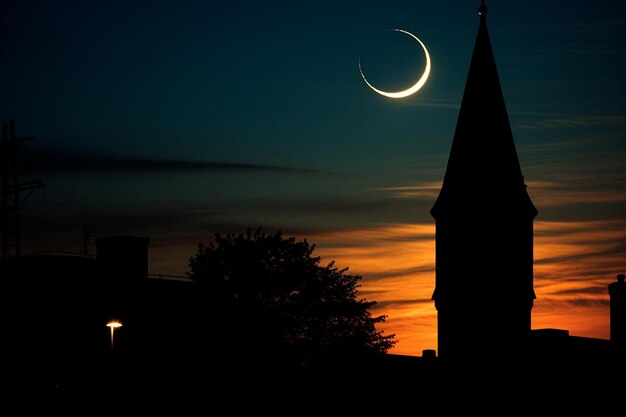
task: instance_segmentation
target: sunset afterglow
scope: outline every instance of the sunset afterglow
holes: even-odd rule
[[[335,246],[337,237],[331,234],[314,237],[319,244],[318,252],[326,259],[335,259],[338,265],[350,265],[350,272],[364,276],[360,293],[364,298],[378,301],[374,313],[388,315],[387,322],[380,327],[389,333],[395,333],[399,342],[392,351],[403,354],[421,354],[423,349],[432,349],[437,347],[436,312],[431,298],[434,287],[434,223],[419,225],[388,225],[343,234],[342,246]],[[568,330],[574,335],[603,338],[609,338],[608,294],[607,285],[615,279],[615,274],[623,269],[623,259],[615,250],[626,235],[626,222],[539,222],[535,223],[535,290],[537,297],[532,313],[532,328],[559,328]]]
[[[19,181],[42,180],[46,185],[45,193],[32,193],[19,216],[22,255],[55,251],[96,257],[96,239],[113,236],[149,237],[148,274],[185,276],[199,243],[212,242],[215,233],[239,233],[258,228],[316,244],[314,255],[362,277],[359,296],[378,303],[371,313],[388,316],[381,328],[397,337],[393,353],[421,355],[423,349],[437,349],[437,311],[431,298],[435,284],[435,222],[430,213],[444,178],[462,102],[480,17],[476,14],[480,1],[412,2],[389,0],[371,8],[354,1],[278,2],[199,2],[187,5],[177,1],[129,2],[122,7],[103,2],[9,2],[5,9],[3,98],[0,107],[3,122],[15,119],[18,137],[33,137],[20,148]],[[573,335],[609,338],[608,284],[626,270],[626,61],[624,52],[626,1],[602,0],[590,8],[588,0],[555,0],[548,2],[489,2],[489,35],[512,136],[528,193],[539,212],[534,222],[534,289],[537,297],[532,310],[532,328],[563,328]],[[401,99],[389,99],[372,92],[359,72],[359,56],[369,81],[384,91],[399,91],[423,76],[417,93]],[[489,178],[474,178],[470,172],[471,187],[494,190]],[[113,344],[113,332],[133,333],[119,323],[108,323]],[[468,271],[469,278],[479,279],[481,271]],[[484,247],[486,271],[490,247]],[[5,193],[5,207],[13,204]]]

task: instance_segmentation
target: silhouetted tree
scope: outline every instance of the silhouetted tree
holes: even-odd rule
[[[374,326],[384,321],[386,316],[372,316],[369,310],[376,302],[356,298],[361,276],[346,274],[348,268],[340,269],[336,267],[334,261],[325,266],[320,265],[320,257],[313,256],[315,245],[282,236],[280,231],[272,235],[265,234],[260,228],[254,233],[249,229],[246,233],[221,235],[216,233],[214,243],[200,244],[198,252],[189,262],[191,271],[188,276],[206,290],[219,322],[216,327],[222,334],[227,351],[245,356],[264,356],[263,360],[289,366],[315,366],[339,362],[345,365],[371,354],[384,353],[395,344],[394,335],[385,335]]]

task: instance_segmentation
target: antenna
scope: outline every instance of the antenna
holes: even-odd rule
[[[15,121],[11,119],[10,123],[4,122],[2,128],[2,139],[0,143],[0,160],[1,166],[0,175],[1,179],[0,186],[0,222],[2,250],[2,258],[5,259],[12,255],[19,259],[21,252],[21,239],[20,212],[23,205],[30,196],[34,190],[45,188],[45,184],[40,180],[24,182],[20,182],[19,178],[20,170],[20,147],[22,142],[33,139],[33,137],[16,138],[15,129]],[[13,244],[13,254],[10,248]]]

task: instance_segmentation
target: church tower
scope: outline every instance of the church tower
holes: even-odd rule
[[[535,297],[533,286],[533,220],[538,213],[527,192],[514,142],[486,23],[487,8],[483,1],[479,9],[480,23],[442,187],[431,212],[436,224],[436,286],[432,297],[438,312],[438,347],[440,360],[455,363],[469,363],[507,356],[520,349],[531,330],[531,311]]]

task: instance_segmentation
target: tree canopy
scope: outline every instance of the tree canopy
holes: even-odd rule
[[[358,298],[358,289],[361,276],[347,274],[348,268],[339,269],[333,261],[324,266],[319,256],[313,256],[315,246],[305,240],[297,241],[294,237],[284,238],[281,232],[266,235],[260,228],[254,232],[250,229],[246,233],[222,235],[218,233],[212,243],[199,245],[198,253],[190,259],[190,277],[206,290],[211,304],[216,310],[216,319],[227,344],[237,352],[260,352],[289,365],[310,366],[356,358],[361,358],[365,355],[385,353],[395,344],[394,335],[385,335],[375,325],[385,320],[385,316],[372,316],[370,309],[376,302]]]

